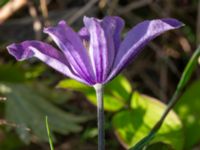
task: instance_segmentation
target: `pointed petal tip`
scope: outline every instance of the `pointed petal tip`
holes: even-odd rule
[[[45,27],[43,28],[43,32],[47,34],[50,32],[48,31],[50,31],[55,27],[50,26],[49,27]]]
[[[49,28],[50,27],[45,27],[43,30],[44,33],[47,33]]]
[[[58,27],[68,27],[68,25],[66,21],[64,20],[60,20],[62,21],[59,21],[57,25],[56,24],[55,28]]]
[[[34,54],[33,52],[29,50],[25,50],[22,44],[18,44],[14,43],[12,44],[11,44],[6,47],[8,51],[9,54],[15,57],[16,60],[21,61],[22,61],[28,58],[33,56]]]
[[[85,23],[89,21],[94,18],[92,18],[92,17],[84,16],[83,19],[84,24],[87,24]]]
[[[5,48],[7,49],[9,54],[14,55],[15,47],[15,43],[13,43],[9,45]]]
[[[58,23],[58,25],[64,25],[62,24],[66,25],[66,21],[64,20],[60,20]]]
[[[108,81],[117,75],[124,67],[140,53],[144,46],[150,42],[152,40],[161,34],[167,31],[180,28],[181,27],[185,25],[181,22],[175,19],[171,18],[161,18],[163,19],[146,20],[140,23],[131,29],[127,34],[124,40],[120,46],[118,53],[115,59],[114,67],[107,80]]]
[[[8,50],[9,53],[10,51],[15,45],[15,43],[13,43],[7,46],[6,45],[6,49]]]
[[[86,22],[90,22],[93,21],[97,22],[101,22],[103,20],[93,17],[84,16],[83,19],[84,24],[86,24]]]
[[[83,20],[86,19],[90,18],[84,15],[83,18]]]
[[[62,20],[58,22],[57,25],[53,26],[45,27],[43,30],[43,32],[47,34],[51,32],[53,30],[59,27],[60,26],[67,26],[67,24],[65,20]]]
[[[166,23],[175,28],[179,28],[185,25],[185,24],[178,20],[173,18],[165,18],[160,20],[162,20],[162,21]]]
[[[9,54],[15,57],[16,60],[20,60],[20,58],[21,60],[20,55],[17,54],[17,44],[13,43],[9,45],[5,48],[7,49]]]

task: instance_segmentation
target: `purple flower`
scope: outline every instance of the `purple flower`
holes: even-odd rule
[[[47,33],[55,42],[61,51],[46,43],[34,40],[30,41],[25,41],[18,44],[12,44],[7,47],[8,51],[12,55],[18,60],[24,60],[33,57],[35,57],[39,59],[56,70],[69,77],[89,85],[92,86],[98,83],[101,84],[105,84],[116,76],[130,61],[134,59],[147,43],[162,33],[169,30],[181,27],[184,24],[174,19],[164,19],[148,20],[138,24],[127,33],[123,41],[121,41],[120,35],[125,23],[120,17],[112,16],[114,17],[108,16],[101,20],[93,18],[84,17],[83,21],[85,26],[77,33],[72,30],[64,21],[60,21],[57,26],[44,29],[44,33]]]

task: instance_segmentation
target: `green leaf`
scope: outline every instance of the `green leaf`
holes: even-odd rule
[[[105,92],[108,93],[112,94],[114,97],[124,102],[125,103],[129,103],[129,99],[131,95],[132,89],[131,84],[129,82],[124,76],[120,75],[118,76],[113,80],[107,84],[105,86]]]
[[[199,117],[200,111],[200,80],[196,80],[198,81],[193,82],[191,86],[187,88],[183,95],[180,98],[178,103],[175,108],[176,111],[179,115],[183,123],[185,131],[185,138],[186,136],[185,145],[185,149],[192,149],[192,148],[194,145],[199,143],[200,139],[200,121]]]
[[[82,129],[79,123],[86,121],[88,117],[79,116],[63,111],[52,104],[46,100],[43,96],[38,93],[37,89],[27,85],[21,84],[17,84],[5,83],[0,85],[0,92],[7,96],[6,107],[6,119],[10,122],[17,124],[16,130],[22,140],[27,143],[31,141],[31,134],[27,130],[27,128],[30,128],[32,132],[36,135],[37,139],[47,141],[48,139],[46,135],[46,129],[44,123],[44,116],[49,116],[49,124],[53,132],[54,131],[63,134],[67,134],[73,132],[78,132]]]
[[[62,88],[67,89],[74,90],[79,92],[88,93],[94,92],[92,88],[93,87],[90,87],[82,83],[72,79],[65,79],[61,81],[60,81],[57,86],[58,88]]]
[[[94,138],[98,136],[98,129],[96,128],[89,128],[85,129],[83,134],[82,137],[84,140],[90,139]]]
[[[132,89],[130,84],[126,78],[122,76],[118,76],[112,81],[105,85],[104,90],[104,109],[108,111],[117,111],[123,108],[128,106],[128,103],[129,99]],[[94,89],[77,81],[69,79],[65,79],[60,82],[59,83],[57,87],[62,88],[73,90],[81,92],[86,95],[87,99],[93,104],[96,105],[96,94]]]
[[[45,86],[44,84],[42,85],[38,82],[39,83],[35,82],[33,84],[32,82],[32,87],[36,89],[37,89],[38,94],[39,94],[46,99],[56,104],[62,104],[68,101],[72,96],[71,92],[67,92],[63,90],[59,89],[55,89],[54,87],[52,88],[47,87],[48,85]]]
[[[117,111],[124,107],[125,105],[125,103],[119,99],[115,98],[113,95],[106,93],[104,93],[104,109],[108,111]],[[94,105],[96,106],[97,105],[96,102],[96,94],[94,93],[86,93],[86,96],[89,101]]]
[[[149,133],[153,126],[160,118],[162,114],[166,107],[164,104],[157,100],[153,98],[146,96],[142,95],[142,96],[135,92],[132,97],[131,102],[131,109],[129,110],[125,110],[118,113],[113,117],[112,122],[116,134],[118,138],[124,147],[129,148],[133,146],[139,141],[143,138]],[[149,144],[161,142],[170,145],[176,150],[181,150],[183,147],[183,142],[184,138],[182,129],[182,125],[179,119],[176,114],[172,111],[171,111],[167,117],[161,128],[157,134],[156,134],[154,139]]]

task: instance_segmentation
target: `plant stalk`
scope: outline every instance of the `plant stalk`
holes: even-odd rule
[[[96,92],[97,102],[97,115],[98,131],[98,150],[105,150],[104,134],[104,109],[103,94],[103,85],[99,84],[96,84],[94,87]]]
[[[48,121],[48,117],[46,116],[45,118],[45,122],[48,136],[50,148],[50,150],[54,150],[53,141],[51,135]]]

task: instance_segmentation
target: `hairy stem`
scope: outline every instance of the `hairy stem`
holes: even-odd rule
[[[96,84],[94,87],[96,92],[97,102],[97,111],[98,127],[98,150],[105,150],[104,134],[104,110],[103,95],[103,85],[99,84]]]

